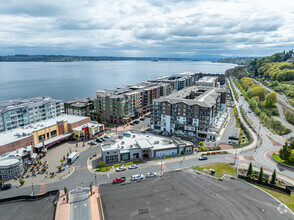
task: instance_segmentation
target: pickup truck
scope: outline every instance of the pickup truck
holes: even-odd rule
[[[116,183],[121,183],[126,181],[126,178],[124,177],[118,177],[114,179],[113,180],[114,185]]]

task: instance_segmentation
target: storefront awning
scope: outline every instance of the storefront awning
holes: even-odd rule
[[[73,135],[73,133],[65,133],[67,134],[63,134],[55,137],[48,140],[44,141],[44,143],[46,147],[50,147],[52,145]],[[43,143],[42,142],[34,146],[36,148],[41,148],[43,147]]]

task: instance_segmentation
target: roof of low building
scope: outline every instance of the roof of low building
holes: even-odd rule
[[[0,133],[0,146],[1,146],[32,136],[33,132],[49,127],[53,126],[57,124],[57,122],[63,121],[66,122],[66,121],[70,124],[72,124],[83,120],[89,118],[89,117],[73,115],[62,114],[64,115],[59,116],[49,119],[28,125],[23,127],[19,127],[14,129],[1,132]]]
[[[170,138],[157,135],[149,134],[141,134],[129,132],[125,132],[131,136],[125,136],[121,139],[116,140],[115,144],[110,144],[102,145],[101,149],[104,151],[114,150],[118,149],[122,150],[141,149],[151,149],[156,150],[174,148],[179,144],[193,145],[193,143],[189,141],[181,140],[182,139],[176,137]]]

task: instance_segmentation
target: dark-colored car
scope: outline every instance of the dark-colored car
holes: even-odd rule
[[[11,189],[11,184],[7,184],[0,186],[0,190],[6,190]]]
[[[113,180],[114,185],[116,183],[121,183],[126,181],[126,178],[124,177],[118,177],[114,179]]]
[[[140,122],[141,121],[138,120],[134,121],[134,124],[139,124]]]
[[[96,142],[100,143],[104,142],[99,138],[95,140],[97,141]]]
[[[145,119],[144,117],[139,119],[142,121],[146,120]]]
[[[130,125],[134,126],[135,124],[134,123],[130,123]]]
[[[201,156],[200,158],[199,156],[199,160],[207,160],[209,158],[205,156]]]

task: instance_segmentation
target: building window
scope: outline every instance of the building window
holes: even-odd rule
[[[42,142],[43,140],[43,136],[45,140],[45,135],[40,135],[39,138],[39,142]]]
[[[118,160],[118,156],[116,155],[112,155],[114,156],[106,156],[106,163],[113,162],[117,162]]]
[[[58,136],[57,135],[57,131],[55,130],[53,131],[51,131],[51,138]]]
[[[50,139],[49,134],[49,132],[47,132],[47,139]]]

